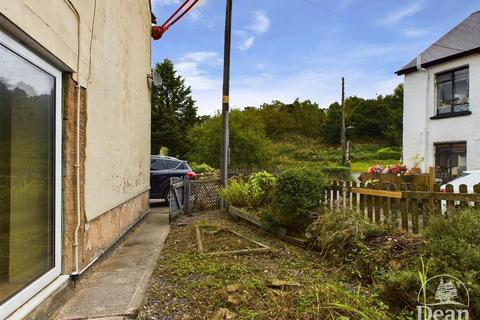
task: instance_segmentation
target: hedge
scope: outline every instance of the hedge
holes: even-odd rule
[[[377,158],[381,160],[396,159],[400,160],[400,159],[402,156],[402,152],[389,147],[385,148],[383,148],[378,150],[377,153]]]

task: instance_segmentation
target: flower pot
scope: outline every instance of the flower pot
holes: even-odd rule
[[[421,169],[417,167],[414,167],[410,170],[415,174],[421,174]]]

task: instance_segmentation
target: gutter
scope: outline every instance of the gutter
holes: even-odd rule
[[[76,16],[77,24],[77,64],[76,75],[77,81],[76,90],[76,161],[74,167],[75,167],[76,183],[76,215],[77,221],[75,229],[73,246],[74,250],[75,270],[71,275],[72,279],[78,277],[79,273],[79,255],[78,248],[79,244],[78,241],[81,222],[81,211],[80,200],[81,196],[80,191],[80,107],[81,97],[80,74],[81,37],[80,15],[70,0],[64,0],[67,5]]]
[[[423,130],[423,147],[424,151],[423,157],[424,155],[423,167],[422,169],[425,173],[427,170],[429,161],[428,156],[428,134],[429,136],[428,125],[429,117],[428,115],[430,87],[430,75],[427,69],[422,66],[421,59],[421,55],[416,56],[416,68],[419,72],[423,72],[425,75],[426,84],[425,107],[424,127]]]

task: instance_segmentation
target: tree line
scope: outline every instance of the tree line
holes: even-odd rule
[[[300,138],[314,139],[325,146],[334,146],[340,144],[341,116],[341,105],[336,101],[325,109],[313,101],[297,99],[290,103],[275,101],[256,107],[247,107],[243,110],[232,109],[230,119],[230,158],[235,166],[263,166],[275,153],[275,144],[286,139],[293,140]],[[192,97],[191,88],[185,85],[185,81],[175,70],[173,63],[169,60],[165,60],[161,63],[157,63],[155,69],[162,76],[163,84],[152,90],[152,154],[158,154],[161,147],[167,147],[170,155],[198,162],[204,162],[218,168],[221,137],[221,113],[210,116],[198,116],[195,102]],[[352,97],[346,98],[346,124],[348,128],[347,135],[350,140],[382,143],[390,145],[401,145],[402,135],[403,100],[403,85],[399,85],[391,94],[370,99]]]

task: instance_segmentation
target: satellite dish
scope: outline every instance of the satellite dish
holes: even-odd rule
[[[156,70],[152,70],[152,73],[153,83],[155,87],[160,87],[162,85],[163,81],[161,76]]]

